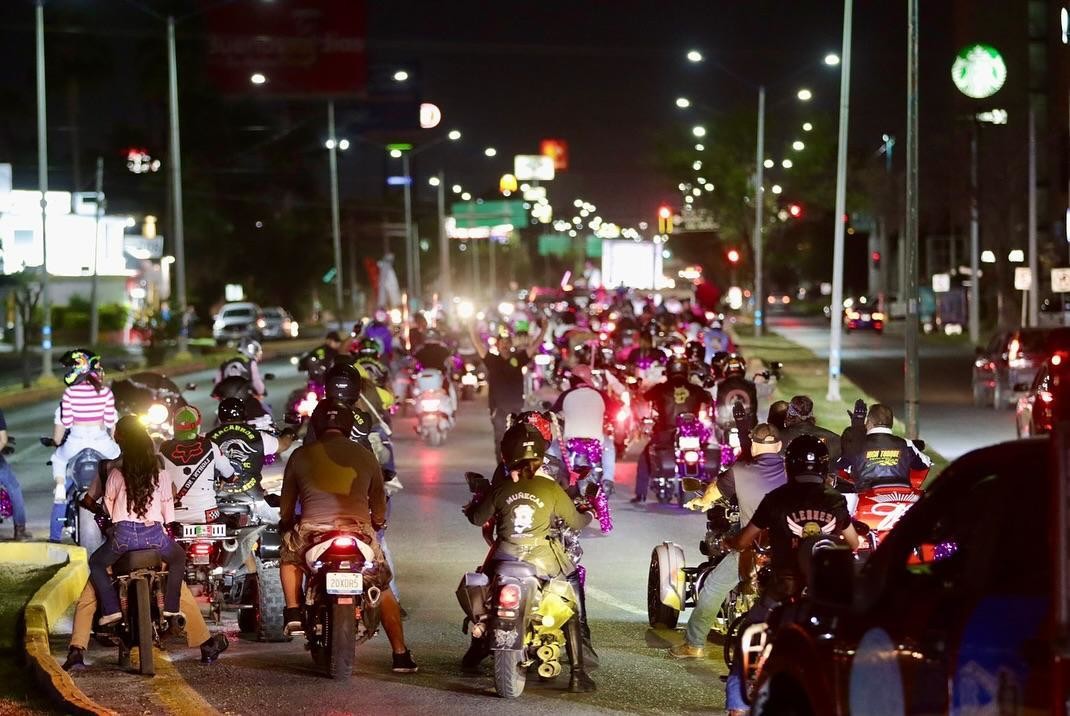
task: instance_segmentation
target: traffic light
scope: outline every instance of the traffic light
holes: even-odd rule
[[[739,251],[733,248],[729,250],[726,255],[727,259],[733,266],[737,265],[740,260],[741,256]]]
[[[795,203],[791,203],[788,208],[788,212],[791,217],[797,219],[803,217],[803,208],[801,204]]]
[[[658,210],[658,217],[659,233],[664,234],[672,233],[673,227],[673,213],[671,208],[666,205],[661,205]]]
[[[881,253],[878,251],[873,251],[871,254],[872,267],[875,269],[879,269],[881,260]]]

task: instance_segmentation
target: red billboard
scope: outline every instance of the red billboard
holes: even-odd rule
[[[363,94],[367,83],[365,0],[237,0],[225,4],[211,2],[205,14],[208,34],[207,63],[216,85],[223,93],[300,97],[324,97]]]
[[[561,139],[543,139],[540,144],[540,155],[551,157],[554,161],[554,168],[558,171],[563,171],[567,169],[568,165],[568,146],[566,141]]]

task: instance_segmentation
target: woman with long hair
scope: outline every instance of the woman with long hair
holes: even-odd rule
[[[99,356],[86,349],[79,349],[65,353],[60,362],[65,366],[64,381],[66,385],[55,420],[57,448],[52,459],[53,476],[55,481],[54,500],[50,522],[49,539],[55,542],[60,541],[65,520],[67,495],[72,486],[66,482],[66,468],[68,461],[84,449],[93,449],[108,460],[119,456],[119,447],[108,432],[115,427],[117,417],[114,397],[110,388],[104,385],[104,373]]]
[[[160,464],[151,438],[135,416],[125,416],[116,425],[115,437],[121,451],[121,458],[111,464],[104,489],[104,503],[114,525],[110,537],[89,559],[90,577],[102,606],[101,626],[121,620],[120,604],[107,571],[127,550],[157,549],[168,566],[163,616],[178,616],[185,557],[185,552],[165,533],[164,524],[174,521],[173,487],[170,480],[160,478]]]

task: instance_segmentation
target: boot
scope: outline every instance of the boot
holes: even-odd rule
[[[596,684],[585,671],[585,662],[583,654],[581,628],[578,618],[574,617],[567,622],[565,627],[566,645],[566,650],[571,666],[570,682],[568,690],[572,693],[588,693],[596,690]]]
[[[29,541],[33,539],[33,535],[27,531],[25,525],[14,525],[14,531],[13,540],[19,542]]]
[[[580,572],[578,569],[567,577],[577,596],[577,616],[580,622],[585,668],[592,671],[599,667],[599,658],[597,653],[593,648],[587,616],[585,601],[585,590],[583,582],[580,578]]]
[[[482,662],[489,654],[486,638],[477,639],[473,637],[471,640],[470,646],[462,658],[462,670],[467,673],[478,673]]]

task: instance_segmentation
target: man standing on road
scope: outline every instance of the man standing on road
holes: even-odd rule
[[[288,633],[302,629],[301,596],[301,573],[305,552],[316,543],[319,535],[337,530],[353,531],[372,547],[378,564],[374,579],[381,592],[381,619],[393,651],[393,671],[397,673],[416,673],[417,667],[405,643],[400,607],[395,596],[387,587],[392,576],[376,535],[386,528],[386,495],[381,468],[372,452],[349,439],[353,426],[353,409],[339,402],[327,399],[321,402],[314,411],[310,421],[319,439],[294,451],[286,466],[280,502],[280,531],[283,535],[280,572],[286,604],[284,618]],[[300,518],[295,515],[298,502],[301,506]]]
[[[496,343],[496,352],[490,352],[488,345],[479,337],[474,322],[468,325],[470,339],[486,368],[489,398],[489,406],[494,438],[495,459],[500,462],[500,446],[507,427],[507,419],[510,413],[521,412],[524,408],[524,369],[540,347],[544,326],[540,326],[531,337],[525,350],[514,349],[510,332],[503,326]]]

